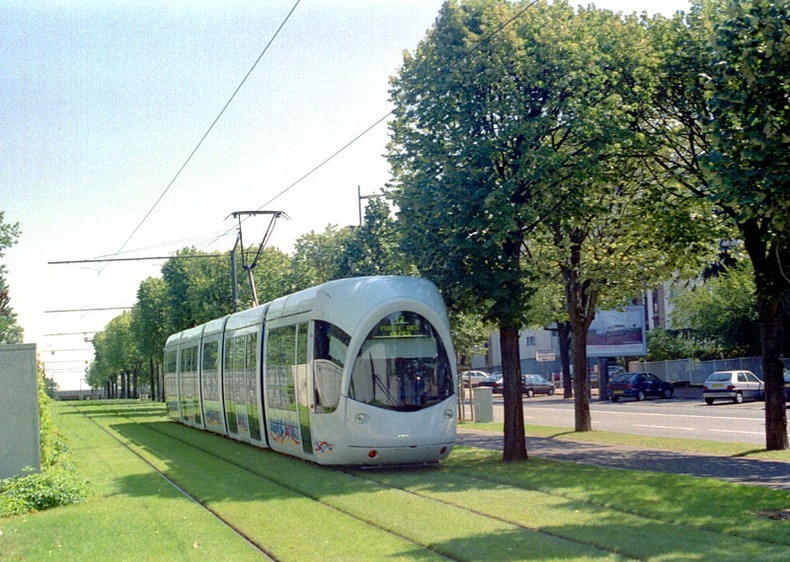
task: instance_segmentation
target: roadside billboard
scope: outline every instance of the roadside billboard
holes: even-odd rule
[[[642,356],[646,354],[645,312],[643,306],[629,306],[616,310],[598,311],[589,329],[587,337],[587,357],[607,357]]]

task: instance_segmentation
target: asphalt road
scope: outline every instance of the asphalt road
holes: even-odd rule
[[[615,403],[598,401],[595,396],[590,403],[593,429],[653,436],[673,437],[747,443],[763,445],[765,440],[764,402],[747,402],[742,404],[718,403],[710,406],[699,400],[685,398],[661,399],[649,399],[643,402],[625,400]],[[572,399],[567,400],[558,395],[552,397],[538,396],[524,400],[525,422],[530,424],[574,428],[574,405]],[[494,395],[494,420],[503,421],[502,396]]]

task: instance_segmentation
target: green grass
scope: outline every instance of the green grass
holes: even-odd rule
[[[760,513],[790,508],[790,492],[666,474],[617,470],[534,458],[525,463],[502,463],[500,452],[460,447],[440,466],[414,469],[343,470],[326,468],[251,447],[167,421],[158,403],[106,403],[61,405],[55,409],[56,421],[68,438],[82,475],[89,479],[94,494],[87,503],[0,520],[0,560],[42,560],[54,557],[77,560],[241,560],[262,558],[255,549],[174,488],[137,455],[151,463],[279,560],[516,560],[790,560],[790,521],[766,519]],[[119,438],[128,448],[111,438],[102,428]]]

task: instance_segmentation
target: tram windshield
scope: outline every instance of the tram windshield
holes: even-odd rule
[[[386,409],[401,411],[414,411],[432,406],[453,395],[453,383],[449,359],[440,338],[431,324],[422,316],[413,312],[401,311],[383,318],[368,335],[355,361],[349,389],[349,397],[355,400]]]

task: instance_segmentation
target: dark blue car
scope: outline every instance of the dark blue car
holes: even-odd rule
[[[789,406],[790,404],[790,370],[786,370],[785,372],[784,370],[784,386],[786,397],[786,401]]]
[[[639,401],[645,400],[647,396],[656,396],[664,398],[672,398],[674,391],[674,387],[670,384],[660,379],[655,375],[651,373],[624,373],[616,376],[607,384],[607,394],[612,401],[616,402],[622,397],[632,397]]]

